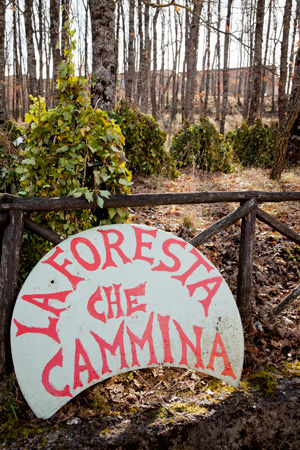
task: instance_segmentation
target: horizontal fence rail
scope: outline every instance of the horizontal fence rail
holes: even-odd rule
[[[252,304],[252,273],[254,246],[255,226],[257,218],[296,244],[300,245],[300,235],[258,207],[260,203],[269,202],[288,202],[293,201],[300,202],[300,192],[264,192],[258,191],[224,192],[213,192],[179,193],[116,195],[104,200],[103,208],[156,206],[177,204],[234,203],[240,203],[239,207],[233,212],[227,215],[200,233],[189,242],[196,247],[206,242],[221,231],[242,219],[240,243],[237,289],[237,304],[243,321],[246,325],[251,316]],[[89,202],[83,198],[66,197],[62,198],[34,197],[22,197],[9,194],[0,194],[0,250],[1,254],[0,275],[0,376],[12,369],[9,341],[10,324],[14,305],[16,299],[18,274],[23,232],[24,228],[55,244],[59,244],[62,240],[61,236],[54,231],[46,228],[26,217],[26,212],[43,212],[74,210],[99,209],[96,195],[93,202]],[[274,320],[278,314],[300,295],[300,286],[297,286],[282,302],[273,309],[270,319]]]
[[[260,202],[300,201],[300,192],[266,192],[256,191],[224,192],[171,193],[120,195],[113,195],[109,199],[103,198],[104,203],[102,208],[131,207],[153,206],[177,204],[188,204],[230,202],[244,202],[251,199],[255,199]],[[58,211],[71,210],[98,209],[97,200],[96,195],[93,202],[89,202],[83,198],[63,197],[65,198],[33,197],[20,197],[8,194],[3,194],[0,198],[0,211],[16,210],[29,211]]]

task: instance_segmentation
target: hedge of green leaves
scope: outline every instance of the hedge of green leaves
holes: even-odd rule
[[[279,137],[279,129],[277,123],[272,123],[269,125],[263,124],[261,119],[256,119],[254,125],[249,126],[244,122],[237,128],[227,133],[226,139],[232,146],[234,152],[243,166],[248,166],[263,167],[267,168],[272,166],[273,160]]]
[[[206,118],[201,118],[198,124],[187,124],[181,129],[178,132],[173,139],[170,151],[171,156],[178,162],[179,166],[194,166],[202,170],[211,171],[221,171],[227,173],[233,171],[233,166],[231,165],[232,151],[230,144],[224,140],[223,136],[219,133],[211,122]]]
[[[75,76],[74,67],[72,60],[75,43],[71,43],[65,50],[65,60],[60,63],[58,82],[59,104],[53,109],[47,109],[43,98],[34,98],[30,111],[25,117],[28,127],[25,131],[26,140],[22,154],[22,162],[14,164],[13,170],[19,175],[19,195],[39,197],[48,196],[53,197],[72,196],[79,197],[83,196],[89,201],[93,201],[93,195],[97,195],[98,206],[102,207],[104,198],[112,194],[130,193],[131,173],[127,168],[123,150],[125,141],[119,126],[104,112],[92,107],[85,88],[87,82],[84,78]],[[118,208],[110,208],[109,210],[36,213],[31,214],[30,218],[65,237],[101,223],[118,223],[127,221],[126,209]],[[51,248],[52,244],[28,233],[25,237],[23,249],[22,279],[26,276],[36,262]],[[70,38],[73,32],[68,32]]]
[[[174,163],[169,154],[165,151],[164,146],[167,134],[160,129],[158,124],[152,116],[146,115],[138,111],[136,107],[131,105],[123,99],[119,106],[113,114],[111,115],[120,126],[125,139],[125,145],[124,149],[126,157],[128,161],[128,168],[135,174],[147,176],[155,174],[160,174],[170,176],[177,176]]]

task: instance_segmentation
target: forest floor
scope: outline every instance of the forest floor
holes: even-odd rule
[[[77,396],[47,421],[36,419],[24,400],[13,376],[1,382],[0,401],[0,448],[8,450],[27,449],[152,449],[187,449],[200,448],[228,448],[298,449],[300,436],[300,297],[296,300],[270,324],[268,313],[300,283],[300,247],[257,220],[254,253],[254,263],[252,319],[245,331],[245,360],[243,373],[239,388],[234,389],[215,379],[185,369],[157,368],[131,372],[100,383]],[[243,169],[230,174],[208,173],[186,170],[175,180],[154,176],[149,178],[135,177],[131,193],[189,192],[204,191],[300,191],[300,169],[285,171],[280,182],[269,181],[269,171],[260,169]],[[238,207],[238,204],[220,203],[221,204],[181,205],[134,208],[129,211],[131,221],[168,231],[188,241],[201,231]],[[240,228],[240,222],[221,233],[199,248],[223,275],[234,295],[236,291]],[[262,208],[300,234],[299,202],[262,204]]]

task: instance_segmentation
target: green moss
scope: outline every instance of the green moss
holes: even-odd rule
[[[206,414],[207,412],[207,408],[203,407],[201,407],[197,404],[193,402],[191,403],[176,402],[171,406],[170,407],[171,411],[180,412],[178,413],[197,414]]]
[[[282,370],[283,373],[286,374],[295,376],[300,377],[300,361],[296,360],[298,361],[290,362],[286,362],[284,367]]]
[[[273,369],[269,366],[265,364],[264,368],[257,372],[251,375],[250,375],[248,380],[250,384],[250,386],[258,387],[261,393],[264,397],[272,397],[274,396],[274,392],[277,386],[276,378],[275,377],[272,372]]]

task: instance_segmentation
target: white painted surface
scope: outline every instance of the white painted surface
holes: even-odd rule
[[[190,368],[218,378],[236,387],[241,376],[244,349],[242,325],[235,301],[227,285],[215,267],[198,251],[181,239],[163,231],[139,225],[112,225],[88,230],[67,239],[49,252],[32,271],[19,294],[14,310],[11,329],[11,344],[15,371],[24,396],[37,417],[48,418],[73,397],[88,387],[111,376],[124,372],[159,365]]]

